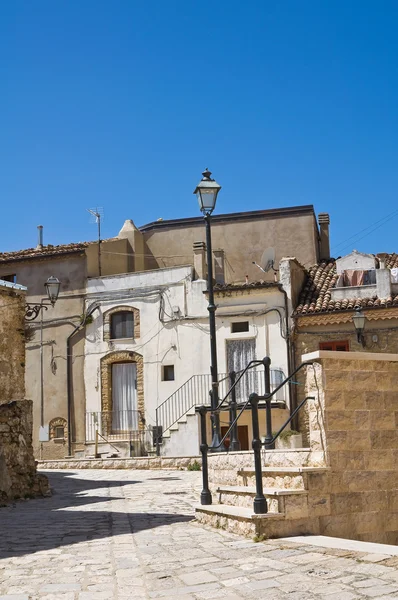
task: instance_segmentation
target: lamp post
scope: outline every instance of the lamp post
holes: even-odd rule
[[[43,356],[43,311],[48,309],[48,306],[54,306],[58,298],[61,283],[56,277],[52,276],[47,279],[44,285],[46,289],[48,302],[46,302],[46,298],[41,299],[40,303],[35,305],[26,304],[25,320],[30,321],[35,320],[40,312],[40,416],[40,423],[42,428],[44,425],[44,387],[43,383],[44,379]]]
[[[209,449],[214,452],[225,450],[224,446],[219,444],[221,443],[219,412],[216,410],[219,403],[219,388],[217,358],[216,331],[215,315],[216,307],[214,300],[213,277],[212,242],[211,241],[211,215],[215,207],[218,193],[222,187],[215,180],[211,178],[211,172],[207,169],[202,173],[203,177],[193,192],[197,195],[199,207],[204,217],[206,228],[207,270],[208,311],[209,315],[211,364],[210,368],[212,381],[211,398],[212,441]]]
[[[365,344],[364,329],[365,328],[366,316],[362,311],[360,307],[357,307],[353,316],[353,320],[357,335],[357,340],[364,348]]]

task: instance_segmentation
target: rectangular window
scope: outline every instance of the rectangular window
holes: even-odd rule
[[[349,342],[347,341],[335,341],[331,342],[322,342],[318,345],[320,350],[339,351],[349,351]]]
[[[174,365],[163,365],[162,368],[162,380],[165,381],[174,381],[175,377],[174,370]]]
[[[62,426],[57,426],[55,429],[55,438],[58,439],[63,439],[64,437],[64,427]]]
[[[134,313],[126,311],[122,311],[111,315],[111,339],[117,339],[134,338]]]
[[[232,322],[231,325],[231,333],[235,333],[248,332],[249,330],[249,322],[247,321],[243,321],[241,322]]]
[[[16,274],[9,274],[7,275],[1,275],[0,278],[1,280],[13,283],[17,283]]]

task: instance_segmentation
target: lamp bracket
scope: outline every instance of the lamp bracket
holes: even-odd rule
[[[27,321],[31,321],[35,320],[38,316],[41,310],[43,309],[47,310],[48,306],[44,304],[38,304],[34,305],[30,304],[27,304],[25,310],[25,320]]]

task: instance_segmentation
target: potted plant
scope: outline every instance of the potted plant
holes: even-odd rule
[[[275,443],[275,448],[282,449],[295,449],[303,447],[302,440],[302,434],[294,430],[284,430],[277,439]]]

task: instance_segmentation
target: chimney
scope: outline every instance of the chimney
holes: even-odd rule
[[[214,276],[216,283],[221,284],[225,284],[225,265],[224,250],[218,249],[213,251],[214,261]]]
[[[204,242],[194,242],[193,246],[194,256],[194,268],[196,275],[197,279],[206,279],[206,262],[205,260],[206,246]]]
[[[320,230],[319,257],[321,260],[330,258],[330,249],[329,230],[330,218],[328,213],[319,213],[318,217],[318,221]]]
[[[44,226],[40,225],[37,227],[38,231],[38,243],[36,249],[37,250],[42,250],[43,248],[43,227]]]

